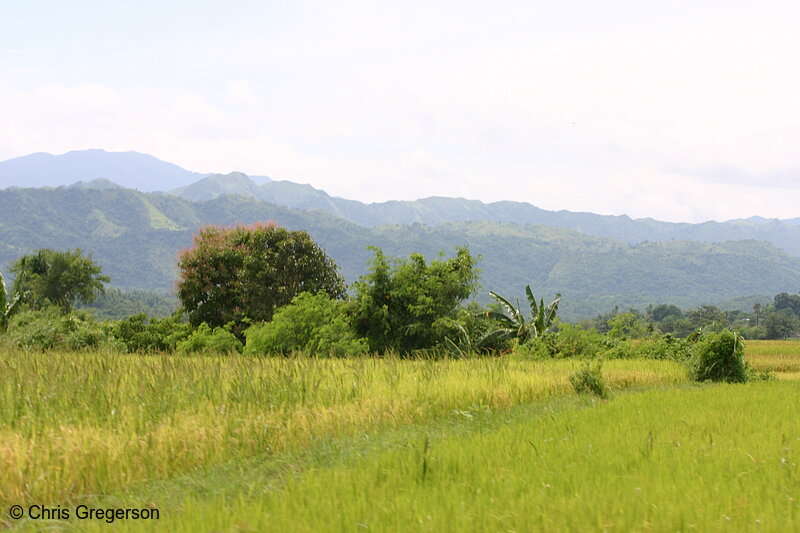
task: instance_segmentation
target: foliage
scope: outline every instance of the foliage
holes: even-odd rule
[[[610,329],[608,332],[609,337],[618,339],[637,338],[643,338],[652,332],[652,328],[648,329],[648,327],[642,324],[639,320],[636,314],[629,312],[615,315],[609,322]]]
[[[587,360],[582,364],[580,369],[569,376],[569,380],[574,389],[577,393],[592,393],[604,399],[608,398],[609,394],[609,390],[602,373],[602,361],[597,360],[593,365]]]
[[[766,338],[771,339],[785,339],[797,332],[800,327],[800,320],[795,316],[790,308],[782,308],[779,310],[773,310],[767,313],[763,320]]]
[[[744,341],[739,334],[726,329],[718,333],[706,333],[694,346],[692,358],[690,362],[690,370],[694,380],[701,381],[746,382],[748,375],[747,368],[744,357]]]
[[[372,271],[355,284],[355,297],[351,307],[357,333],[367,338],[371,351],[382,353],[392,349],[405,355],[413,350],[429,348],[443,342],[449,329],[449,321],[456,316],[458,304],[475,291],[477,277],[475,261],[466,248],[457,248],[456,256],[446,260],[434,260],[429,265],[421,254],[412,254],[406,261],[395,260],[392,266],[379,248],[371,247],[375,255],[370,262]]]
[[[218,327],[212,328],[207,323],[202,323],[186,338],[178,342],[176,348],[178,353],[184,354],[193,353],[205,353],[209,352],[230,354],[242,351],[242,342],[230,331],[224,327]]]
[[[178,343],[188,338],[192,333],[191,325],[182,320],[180,313],[176,313],[169,317],[163,318],[148,318],[146,314],[142,313],[114,323],[112,330],[114,337],[125,345],[129,352],[159,352],[174,351]]]
[[[333,355],[340,356],[365,354],[368,348],[366,340],[357,337],[346,315],[343,302],[331,299],[325,291],[314,294],[303,292],[293,298],[290,304],[277,310],[271,321],[250,326],[244,333],[247,340],[244,354],[288,354],[294,351],[301,351],[318,356]]]
[[[521,347],[522,352],[532,356],[562,358],[592,358],[608,345],[609,341],[606,336],[599,333],[593,328],[584,329],[584,328],[566,323],[558,323],[556,331],[530,341]]]
[[[109,287],[96,297],[95,301],[90,304],[80,304],[76,308],[91,311],[94,316],[103,320],[119,320],[139,314],[145,314],[151,317],[163,318],[172,315],[176,310],[179,304],[178,300],[172,295],[150,291],[138,290],[123,290],[113,287]]]
[[[254,321],[269,321],[276,309],[287,304],[299,293],[324,291],[334,298],[342,297],[345,293],[344,282],[338,274],[336,265],[304,231],[289,231],[271,224],[257,224],[250,227],[240,226],[230,229],[206,227],[194,238],[194,247],[183,252],[179,257],[180,277],[178,285],[178,295],[193,325],[204,323],[217,327],[233,321],[238,332],[247,318]]]
[[[5,281],[1,272],[0,273],[0,333],[6,330],[9,320],[19,308],[20,304],[20,295],[18,294],[12,297],[7,291]]]
[[[97,294],[103,290],[103,284],[110,281],[109,277],[101,274],[102,268],[93,262],[91,254],[86,258],[80,249],[63,251],[48,249],[41,249],[33,253],[19,258],[10,269],[15,275],[14,292],[23,296],[22,300],[33,308],[38,309],[51,305],[59,306],[63,312],[69,312],[76,301],[87,303],[93,302]]]
[[[56,350],[75,350],[94,349],[125,350],[104,325],[95,321],[88,313],[75,311],[65,314],[57,307],[48,307],[43,309],[20,311],[9,322],[8,329],[0,339],[3,346],[39,351]]]
[[[545,308],[543,298],[537,303],[529,284],[525,290],[531,313],[530,318],[526,318],[520,308],[519,303],[515,306],[508,299],[490,290],[489,295],[496,300],[504,312],[491,311],[486,314],[487,318],[493,319],[500,323],[500,327],[487,333],[484,340],[493,339],[503,340],[516,338],[519,343],[523,343],[530,339],[545,335],[548,329],[555,320],[561,295],[556,293],[555,299]]]

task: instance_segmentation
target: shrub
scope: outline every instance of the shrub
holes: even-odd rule
[[[242,343],[237,339],[235,335],[223,327],[211,328],[207,323],[201,323],[186,339],[177,343],[177,352],[184,354],[188,353],[207,352],[230,353],[241,351],[242,347]]]
[[[413,254],[406,260],[389,261],[380,249],[371,247],[375,255],[371,262],[371,271],[354,285],[356,296],[351,305],[355,327],[358,334],[368,339],[370,350],[377,352],[393,350],[405,355],[415,350],[430,348],[444,342],[447,319],[456,318],[459,303],[475,291],[477,279],[474,259],[466,248],[458,248],[455,258],[427,262],[422,254]]]
[[[160,319],[156,318],[148,319],[146,315],[142,313],[114,323],[112,331],[115,338],[124,344],[129,352],[174,351],[180,341],[187,339],[192,332],[192,328],[187,322],[183,322],[177,313],[170,317]]]
[[[570,382],[577,393],[592,393],[604,399],[608,398],[609,390],[601,371],[602,361],[597,361],[593,366],[589,361],[585,361],[577,372],[569,376]]]
[[[318,355],[334,355],[339,356],[364,354],[369,350],[365,339],[357,337],[345,313],[344,303],[330,298],[325,292],[314,294],[304,292],[295,297],[290,304],[277,310],[271,322],[251,325],[245,332],[246,342],[244,353],[249,354],[286,354],[296,351],[304,351]]]
[[[557,331],[532,340],[524,345],[530,354],[546,355],[556,358],[567,358],[577,357],[592,358],[606,345],[605,338],[593,328],[587,329],[564,323],[559,323]]]
[[[744,346],[743,339],[739,334],[726,329],[718,333],[707,333],[695,344],[690,364],[690,370],[694,380],[700,381],[746,382],[748,376],[748,372],[744,357]]]
[[[104,325],[93,320],[90,315],[82,312],[61,313],[59,309],[54,307],[49,307],[39,310],[29,310],[18,313],[10,320],[8,328],[4,335],[0,338],[5,346],[44,351],[53,349],[68,350],[97,349],[102,348],[119,350],[124,348]]]

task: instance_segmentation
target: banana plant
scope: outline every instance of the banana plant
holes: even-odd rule
[[[531,313],[530,318],[526,318],[518,301],[516,306],[506,298],[490,290],[489,295],[497,301],[505,312],[490,311],[486,313],[487,318],[493,319],[500,323],[501,327],[489,332],[479,341],[478,345],[488,345],[494,342],[517,338],[520,344],[531,338],[535,338],[544,335],[555,320],[561,295],[556,293],[555,299],[546,307],[542,298],[537,302],[529,284],[525,290]]]
[[[7,328],[10,317],[15,313],[19,306],[20,302],[20,295],[18,294],[11,298],[7,291],[4,279],[2,274],[0,271],[0,332],[3,332]]]

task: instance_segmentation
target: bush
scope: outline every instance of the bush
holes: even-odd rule
[[[601,353],[605,359],[642,358],[684,362],[690,357],[689,348],[691,341],[676,338],[668,334],[666,335],[653,335],[647,338],[607,343],[606,349]]]
[[[718,333],[706,333],[695,345],[690,363],[690,370],[694,381],[747,382],[748,372],[744,357],[744,346],[743,339],[739,334],[726,329]]]
[[[606,338],[593,328],[587,329],[564,323],[559,323],[557,331],[532,340],[523,346],[523,350],[532,355],[540,355],[558,358],[569,358],[576,357],[593,358],[603,347],[607,346]]]
[[[459,303],[467,298],[476,289],[477,275],[474,259],[466,248],[458,248],[455,257],[445,260],[437,260],[427,263],[422,254],[413,254],[406,260],[389,261],[380,249],[372,247],[375,256],[371,261],[371,271],[353,286],[357,295],[351,305],[355,328],[358,334],[368,339],[370,351],[383,353],[390,349],[405,355],[413,351],[434,347],[444,342],[447,319],[456,318]]]
[[[318,355],[361,355],[367,353],[368,347],[365,339],[357,337],[345,313],[344,302],[333,300],[324,292],[313,294],[304,292],[295,297],[290,304],[277,310],[271,322],[251,325],[245,332],[246,342],[244,353],[249,354],[286,354],[296,351],[304,351]]]
[[[192,328],[187,322],[183,322],[177,313],[170,317],[161,319],[153,318],[148,319],[146,315],[142,313],[114,323],[112,331],[115,338],[124,344],[129,352],[141,352],[174,351],[178,343],[188,338],[192,332]]]
[[[589,361],[585,361],[580,370],[569,376],[570,382],[577,393],[591,393],[605,399],[609,396],[609,389],[601,373],[602,362],[598,361],[592,366]]]
[[[89,314],[81,312],[62,313],[58,308],[50,307],[39,310],[29,310],[18,313],[10,320],[8,329],[0,339],[4,346],[43,351],[56,349],[63,350],[106,349],[123,350],[124,346],[115,339],[107,327],[95,321]]]
[[[184,354],[188,353],[207,352],[230,353],[242,351],[242,343],[237,339],[235,335],[223,327],[211,328],[207,323],[201,323],[186,339],[177,343],[177,352]]]

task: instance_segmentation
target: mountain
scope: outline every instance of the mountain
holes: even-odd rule
[[[145,191],[166,190],[190,184],[204,177],[204,175],[186,170],[174,164],[162,161],[150,155],[134,152],[110,152],[94,150],[73,151],[60,155],[37,153],[0,162],[0,188],[14,186],[35,187],[67,185],[79,181],[91,181],[101,177],[121,186]]]
[[[563,316],[568,319],[586,317],[619,306],[623,308],[663,302],[687,307],[750,295],[797,291],[800,286],[800,260],[768,244],[752,240],[717,244],[683,241],[632,244],[588,235],[571,230],[532,224],[521,225],[494,221],[452,222],[431,226],[419,224],[364,227],[320,210],[302,211],[239,195],[223,195],[211,200],[195,202],[162,193],[146,193],[120,188],[61,187],[53,189],[9,189],[0,191],[0,267],[6,274],[13,260],[40,247],[64,249],[79,248],[91,253],[117,288],[171,291],[177,278],[177,253],[192,244],[192,237],[201,226],[212,224],[227,226],[272,220],[290,229],[305,229],[335,259],[348,283],[367,272],[368,245],[380,246],[389,256],[404,257],[419,251],[432,260],[441,251],[451,254],[457,246],[468,246],[472,253],[481,256],[481,301],[490,289],[513,298],[522,296],[522,288],[530,282],[537,295],[547,298],[556,292],[563,293]]]
[[[521,224],[539,224],[575,230],[588,235],[613,239],[631,244],[677,240],[687,240],[713,243],[737,240],[760,240],[768,242],[800,258],[800,218],[784,221],[759,217],[721,222],[711,221],[699,224],[661,222],[650,218],[633,219],[625,215],[615,216],[578,212],[544,210],[527,203],[508,201],[488,203],[460,198],[431,197],[412,201],[393,201],[369,204],[330,196],[324,191],[305,185],[284,181],[271,181],[258,186],[241,172],[225,175],[212,175],[188,187],[170,191],[173,195],[192,200],[211,200],[223,194],[239,194],[298,209],[321,209],[356,224],[373,227],[386,224],[414,224],[437,225],[452,222],[485,220]]]

